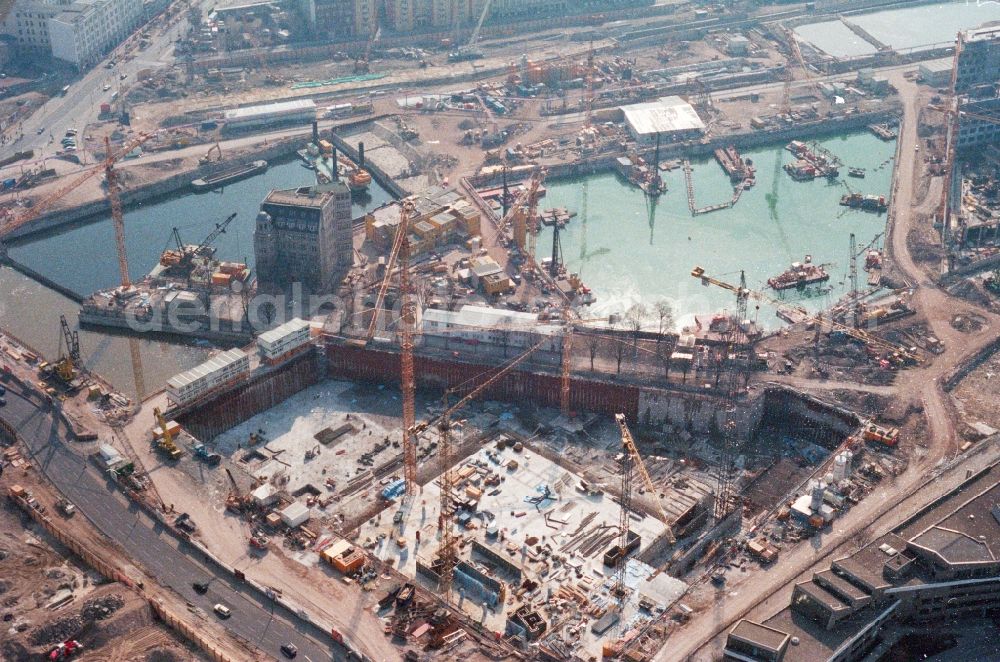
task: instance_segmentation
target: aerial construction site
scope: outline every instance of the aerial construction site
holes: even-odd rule
[[[1000,10],[945,2],[700,3],[605,0],[598,2],[316,2],[300,3],[167,3],[88,60],[51,46],[57,74],[40,76],[34,56],[14,56],[0,86],[0,182],[0,434],[7,543],[0,558],[55,566],[45,573],[4,573],[2,658],[409,660],[864,660],[1000,658],[998,367],[1000,297]]]

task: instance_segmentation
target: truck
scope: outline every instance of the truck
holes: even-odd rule
[[[56,501],[56,506],[64,516],[69,517],[73,516],[76,511],[75,505],[65,498],[61,498]]]
[[[43,514],[47,509],[34,498],[31,492],[18,484],[14,484],[8,487],[8,496],[19,505],[25,509],[29,508]]]
[[[899,440],[899,429],[892,427],[883,427],[870,422],[865,428],[863,437],[866,441],[892,448],[897,447]]]
[[[747,543],[747,549],[749,553],[763,563],[768,564],[774,562],[778,557],[778,549],[764,540],[752,540]]]
[[[216,466],[221,463],[222,457],[220,454],[214,452],[210,452],[203,442],[196,442],[192,447],[196,456],[210,466]]]
[[[196,525],[187,513],[182,513],[177,516],[174,523],[176,527],[190,534],[194,533],[197,529]]]

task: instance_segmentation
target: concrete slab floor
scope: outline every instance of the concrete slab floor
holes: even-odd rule
[[[532,605],[549,621],[564,621],[572,610],[559,591],[562,586],[586,596],[587,605],[580,613],[585,622],[607,608],[618,609],[611,595],[614,570],[603,565],[603,553],[617,541],[620,504],[608,494],[588,494],[580,486],[580,476],[530,450],[497,449],[496,438],[506,438],[502,432],[476,453],[455,465],[456,494],[474,497],[482,490],[476,512],[457,510],[457,517],[468,518],[464,526],[455,525],[455,539],[460,540],[458,557],[489,578],[507,582],[506,603],[493,605],[489,591],[479,591],[472,581],[454,580],[452,598],[464,611],[494,631],[504,632],[508,615],[521,605]],[[440,538],[438,530],[440,479],[426,485],[408,509],[395,505],[361,527],[358,542],[381,559],[434,590],[437,583],[417,572],[417,563],[429,567],[438,553]],[[612,638],[651,614],[638,611],[639,600],[647,598],[657,612],[657,605],[667,605],[683,592],[687,585],[631,558],[626,569],[626,585],[630,588],[621,625],[603,634]],[[573,627],[573,633],[556,632],[560,640],[579,647],[583,658],[599,654],[603,637],[596,635],[587,627]],[[640,552],[666,530],[662,521],[632,512],[630,530],[642,537]],[[525,579],[538,583],[538,587],[519,596],[518,589]],[[499,474],[499,485],[486,485],[489,474]],[[394,521],[396,512],[402,512],[403,521],[397,525]],[[503,558],[504,564],[490,558],[490,554]],[[517,466],[512,470],[507,467],[512,460]]]
[[[258,415],[220,435],[215,442],[216,451],[230,456],[252,476],[264,479],[304,501],[307,491],[322,499],[333,497],[337,511],[348,515],[369,505],[376,496],[378,483],[401,473],[401,404],[398,389],[339,381],[325,381],[300,392],[277,406]],[[374,470],[377,476],[370,488],[353,489],[350,481]],[[324,445],[319,438],[346,424],[352,429]],[[262,443],[250,444],[250,434],[262,431],[265,439]],[[313,510],[313,517],[324,515],[317,509]]]

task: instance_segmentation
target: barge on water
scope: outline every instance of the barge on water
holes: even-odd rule
[[[724,148],[718,148],[714,150],[714,155],[717,161],[729,177],[731,182],[735,183],[754,178],[755,170],[750,159],[744,160],[737,149],[734,145],[730,145]]]
[[[249,342],[253,337],[248,320],[248,303],[254,288],[250,267],[243,263],[217,260],[212,244],[236,216],[235,212],[222,222],[198,245],[187,244],[182,241],[176,227],[172,233],[177,246],[163,251],[158,262],[146,277],[127,288],[118,287],[97,292],[83,299],[79,315],[80,325],[115,329],[140,334],[163,334],[231,343]]]
[[[888,124],[873,124],[868,126],[868,129],[876,136],[884,141],[891,141],[897,137],[897,133],[891,129]]]
[[[565,208],[551,208],[543,210],[538,216],[542,224],[548,227],[557,225],[561,228],[565,227],[571,219],[578,214]]]
[[[79,312],[80,326],[115,330],[138,335],[166,335],[228,343],[242,344],[253,340],[252,330],[246,318],[246,302],[241,294],[223,291],[210,295],[204,291],[180,288],[165,289],[143,282],[124,290],[120,288],[99,291],[83,301]]]
[[[802,141],[792,141],[785,147],[797,158],[793,164],[785,164],[784,168],[792,178],[798,181],[808,181],[820,176],[832,179],[839,177],[839,169],[836,157],[819,147],[812,149]]]
[[[243,164],[226,169],[212,175],[202,178],[198,178],[192,181],[191,186],[197,192],[203,192],[241,180],[266,171],[268,167],[267,161],[263,160],[257,160],[250,163]]]
[[[841,206],[868,211],[879,212],[883,212],[887,210],[887,201],[884,196],[869,194],[852,193],[842,196],[840,202]]]
[[[768,285],[773,289],[778,291],[802,287],[813,284],[828,281],[829,275],[821,265],[813,264],[811,256],[807,254],[803,262],[793,262],[789,269],[775,277],[768,279]]]

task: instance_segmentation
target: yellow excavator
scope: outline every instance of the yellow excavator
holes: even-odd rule
[[[154,408],[153,413],[158,427],[154,431],[154,436],[157,448],[167,456],[170,460],[177,460],[184,454],[175,443],[173,434],[170,429],[166,420],[159,408]]]

